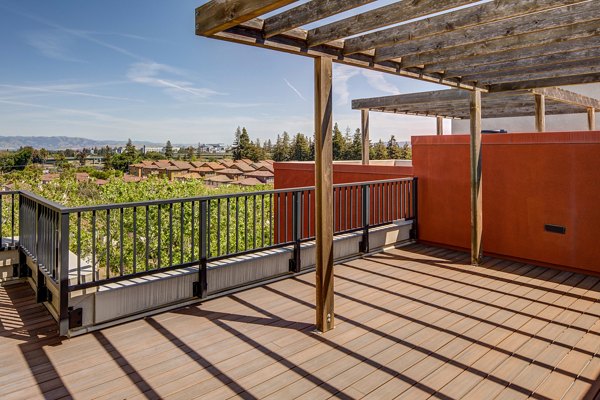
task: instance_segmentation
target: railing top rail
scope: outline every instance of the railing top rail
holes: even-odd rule
[[[18,194],[22,191],[18,190],[0,190],[0,195],[7,195]]]
[[[315,186],[301,187],[271,190],[234,193],[228,194],[166,199],[142,201],[138,202],[117,203],[96,205],[71,207],[66,207],[58,203],[51,201],[27,191],[15,191],[15,193],[19,193],[52,209],[58,212],[67,213],[86,212],[113,209],[140,207],[170,204],[174,204],[186,202],[223,199],[250,196],[257,196],[284,193],[290,193],[314,190]],[[358,187],[405,181],[413,181],[412,177],[407,178],[402,178],[382,180],[335,184],[333,188],[350,187]],[[0,192],[8,194],[12,192]]]

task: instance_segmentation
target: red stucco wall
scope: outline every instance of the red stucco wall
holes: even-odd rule
[[[540,264],[561,266],[600,273],[600,132],[585,132],[484,135],[482,153],[483,194],[483,248],[486,253],[530,261]],[[419,178],[419,240],[462,248],[470,247],[469,137],[464,135],[412,137],[414,175]],[[544,231],[545,223],[566,226],[566,234],[562,235]]]

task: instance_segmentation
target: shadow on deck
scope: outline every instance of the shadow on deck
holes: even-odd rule
[[[489,258],[483,267],[471,268],[467,254],[437,248],[414,245],[336,266],[336,330],[320,335],[313,332],[314,273],[271,284],[60,342],[53,321],[42,305],[36,304],[31,290],[23,283],[0,288],[0,383],[3,398],[228,398],[385,398],[490,399],[494,398],[575,399],[595,396],[600,365],[600,278]]]

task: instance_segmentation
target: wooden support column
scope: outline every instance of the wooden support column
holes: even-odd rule
[[[361,109],[361,121],[362,143],[362,165],[369,165],[370,150],[369,127],[369,109]]]
[[[444,134],[444,130],[443,123],[444,119],[442,116],[438,116],[436,117],[437,129],[437,135],[442,135]]]
[[[593,108],[589,108],[587,109],[588,121],[588,127],[590,131],[592,131],[596,130],[596,124],[595,113],[595,109]]]
[[[316,155],[315,165],[316,201],[316,306],[316,327],[319,332],[326,332],[334,328],[333,238],[333,181],[332,177],[333,157],[332,134],[332,58],[318,57],[315,60],[315,145]]]
[[[537,132],[545,132],[545,96],[540,94],[535,94],[535,126]]]
[[[470,144],[471,190],[471,259],[472,265],[480,265],[482,256],[482,193],[481,136],[481,92],[477,90],[471,92],[470,101]]]

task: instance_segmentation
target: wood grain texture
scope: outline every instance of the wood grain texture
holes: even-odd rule
[[[545,118],[546,113],[545,108],[545,96],[540,94],[534,94],[535,104],[535,127],[537,132],[545,132],[546,129]]]
[[[481,105],[481,92],[477,90],[470,92],[470,167],[471,172],[470,179],[471,211],[471,261],[472,265],[480,265],[483,252],[482,247],[483,217],[482,208],[482,175],[481,128],[482,130],[481,121],[482,112]]]
[[[361,112],[361,123],[362,145],[361,149],[362,159],[362,165],[369,165],[370,149],[369,116],[370,118],[369,110],[363,109]]]

